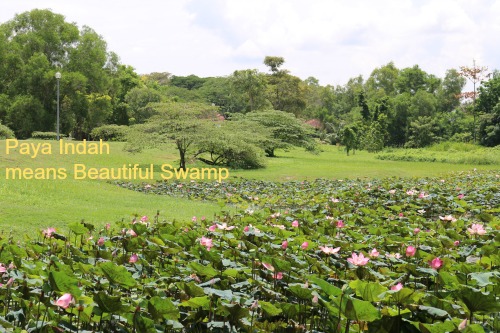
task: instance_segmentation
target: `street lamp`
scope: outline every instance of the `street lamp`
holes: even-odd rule
[[[59,117],[60,112],[59,107],[59,90],[61,74],[60,72],[56,72],[55,77],[57,80],[57,126],[56,124],[57,130],[57,140],[58,142],[60,138],[59,123]]]

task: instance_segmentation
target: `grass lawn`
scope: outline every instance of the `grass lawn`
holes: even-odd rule
[[[66,224],[84,219],[99,226],[124,219],[129,221],[135,214],[153,216],[159,209],[161,217],[169,219],[189,219],[193,216],[209,216],[221,211],[217,204],[160,196],[147,195],[120,188],[104,180],[73,180],[73,165],[79,162],[87,167],[106,168],[118,168],[126,164],[155,165],[157,170],[159,165],[167,163],[177,166],[178,157],[173,149],[165,151],[151,149],[134,155],[123,151],[123,143],[110,143],[110,154],[94,155],[62,155],[58,153],[57,143],[48,141],[18,141],[26,143],[50,143],[52,154],[40,154],[36,157],[20,154],[19,147],[6,154],[6,143],[4,139],[0,143],[0,227],[4,234],[12,232],[16,238],[25,233],[33,233],[50,226],[63,229]],[[323,152],[316,156],[299,149],[294,149],[288,152],[279,151],[277,158],[269,158],[267,168],[259,170],[230,170],[230,179],[237,177],[279,181],[324,178],[374,178],[395,176],[402,177],[412,177],[435,176],[455,171],[470,170],[474,168],[481,170],[500,170],[500,165],[472,165],[422,162],[402,162],[375,159],[375,154],[359,151],[354,155],[346,156],[342,149],[332,146],[322,146]],[[64,168],[67,172],[67,179],[46,180],[24,179],[18,180],[6,179],[6,168],[14,167],[34,169],[39,168]],[[155,172],[156,179],[160,178],[160,172]],[[194,166],[203,167],[196,162]]]

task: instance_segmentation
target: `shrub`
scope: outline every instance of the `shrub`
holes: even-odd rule
[[[57,140],[57,133],[55,132],[46,132],[36,131],[31,134],[31,138],[33,139],[44,140]],[[68,136],[64,134],[60,134],[60,138],[63,138]]]
[[[15,138],[14,132],[8,127],[0,123],[0,139],[8,139]]]
[[[104,141],[125,141],[129,128],[128,126],[122,125],[104,125],[95,128],[91,131],[90,135],[93,140],[98,140],[102,139]]]

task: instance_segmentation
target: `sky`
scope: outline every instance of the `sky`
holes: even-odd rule
[[[249,69],[268,70],[263,63],[264,56],[282,56],[286,61],[282,67],[301,78],[316,77],[321,85],[344,85],[350,78],[361,75],[366,79],[374,69],[393,61],[398,68],[410,67],[417,64],[427,72],[443,78],[447,69],[476,64],[491,69],[500,69],[500,1],[496,0],[279,0],[50,0],[0,0],[0,24],[12,19],[17,14],[34,9],[49,9],[81,27],[86,25],[101,35],[108,45],[108,50],[117,53],[122,63],[134,67],[138,73],[167,72],[180,76],[194,74],[201,77],[230,75],[234,70]]]

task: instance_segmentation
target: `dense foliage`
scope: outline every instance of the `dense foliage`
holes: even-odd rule
[[[0,255],[2,282],[0,289],[0,320],[4,330],[39,332],[50,332],[57,328],[75,332],[349,332],[493,332],[499,329],[499,258],[500,199],[498,174],[469,172],[451,175],[442,179],[326,180],[279,183],[256,181],[193,183],[120,184],[148,195],[174,195],[220,202],[223,209],[219,215],[208,217],[193,216],[192,221],[163,221],[158,212],[152,219],[145,216],[107,226],[100,231],[88,223],[73,223],[65,230],[44,229],[39,237],[29,238],[20,246],[3,239]]]
[[[61,132],[77,139],[90,138],[93,128],[109,125],[145,124],[155,114],[154,103],[198,103],[215,107],[226,120],[233,119],[232,115],[273,110],[287,112],[303,122],[308,121],[315,123],[316,135],[326,142],[345,145],[348,151],[363,149],[376,152],[387,146],[417,148],[448,140],[479,143],[486,146],[494,146],[500,143],[499,74],[495,71],[488,76],[484,67],[448,69],[442,78],[426,72],[417,65],[400,69],[392,62],[373,70],[368,78],[354,77],[342,86],[322,85],[313,77],[302,80],[284,68],[285,59],[278,56],[268,56],[262,61],[269,69],[268,74],[254,69],[241,69],[223,77],[176,76],[166,72],[138,75],[132,67],[121,64],[117,55],[107,49],[107,44],[97,32],[86,26],[80,29],[73,23],[66,22],[63,16],[50,11],[36,9],[15,16],[13,20],[0,24],[0,121],[13,130],[17,138],[29,138],[34,131],[55,132],[56,86],[55,72],[61,72]],[[463,91],[467,78],[473,82],[475,91]],[[269,157],[275,154],[271,147],[265,151]]]
[[[140,83],[139,77],[131,67],[120,64],[117,55],[107,50],[107,44],[96,32],[89,27],[78,28],[76,24],[66,22],[63,16],[50,11],[37,9],[14,16],[12,20],[0,25],[0,121],[12,128],[18,138],[28,138],[33,131],[55,131],[56,87],[55,73],[59,70],[62,74],[60,81],[61,109],[61,132],[67,134],[71,133],[76,139],[85,138],[94,127],[109,123],[128,124],[128,118],[124,104],[126,93]]]

